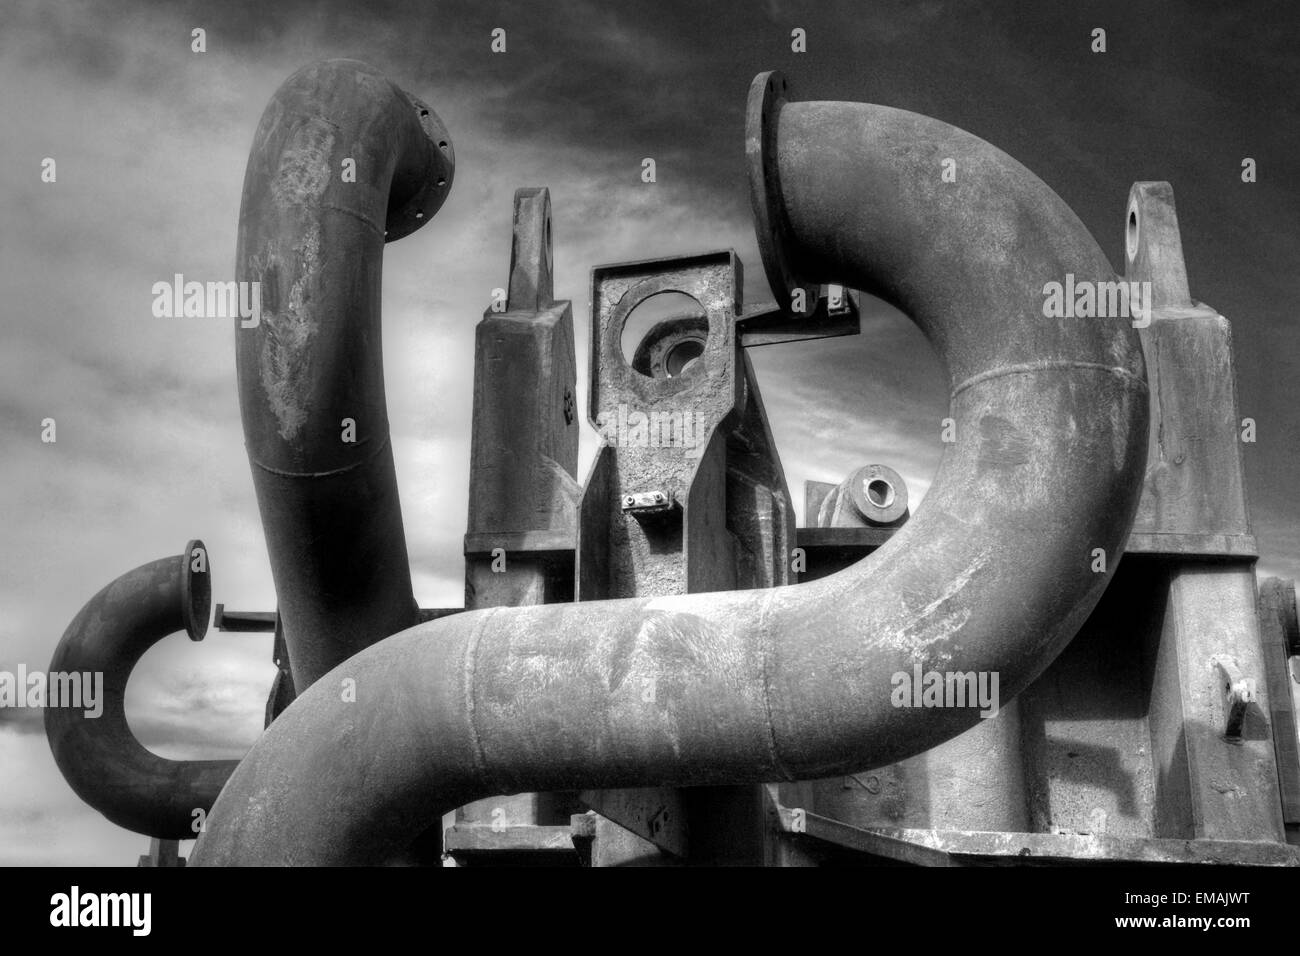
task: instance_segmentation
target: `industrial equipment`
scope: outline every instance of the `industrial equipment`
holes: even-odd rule
[[[262,283],[263,321],[235,331],[244,433],[276,585],[276,612],[216,612],[217,629],[274,631],[277,671],[264,734],[241,762],[164,762],[136,744],[119,711],[129,669],[150,644],[180,627],[202,637],[212,583],[203,545],[124,575],[92,600],[62,638],[56,667],[109,673],[111,721],[46,711],[51,748],[74,790],[112,820],[155,839],[148,863],[180,863],[173,841],[201,832],[191,864],[690,864],[1300,863],[1300,767],[1294,711],[1300,642],[1293,582],[1256,582],[1228,321],[1190,296],[1171,187],[1140,181],[1128,193],[1124,276],[1118,276],[1086,227],[1049,187],[998,148],[944,122],[884,106],[794,99],[780,73],[759,74],[750,90],[745,143],[756,232],[774,304],[744,304],[741,260],[729,249],[592,269],[587,419],[604,441],[585,481],[577,476],[579,421],[572,307],[554,299],[551,198],[544,187],[517,191],[507,298],[485,312],[476,337],[465,609],[419,609],[413,597],[387,421],[380,344],[379,286],[383,247],[430,222],[453,184],[452,140],[431,108],[362,63],[337,59],[305,67],[276,92],[260,123],[247,170],[239,228],[238,279]],[[881,297],[912,317],[934,346],[952,388],[940,470],[914,515],[904,480],[886,464],[865,462],[839,484],[808,483],[800,528],[747,350],[858,332],[858,292]],[[656,323],[628,360],[620,340],[634,308],[668,294],[687,305]],[[363,156],[356,184],[335,176],[343,152]],[[340,420],[353,420],[355,441],[340,441]]]

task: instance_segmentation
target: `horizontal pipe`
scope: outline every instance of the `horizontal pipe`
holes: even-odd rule
[[[131,671],[147,650],[162,639],[183,629],[196,642],[206,634],[212,590],[207,552],[201,541],[190,541],[184,553],[145,564],[117,578],[88,601],[64,633],[50,664],[49,674],[102,675],[102,713],[89,717],[83,707],[48,706],[43,710],[47,738],[60,771],[76,793],[110,821],[129,830],[161,839],[191,839],[239,762],[235,760],[171,760],[154,755],[137,741],[125,719],[124,700]]]
[[[892,763],[951,738],[978,721],[978,707],[933,709],[893,705],[894,675],[930,670],[997,673],[1003,702],[1027,686],[1065,646],[1098,601],[1120,557],[1137,501],[1146,456],[1147,400],[1141,349],[1127,319],[1045,319],[1041,289],[1052,280],[1112,281],[1113,271],[1087,230],[1054,193],[1014,160],[968,133],[932,119],[875,105],[787,102],[778,76],[760,75],[751,93],[748,135],[760,245],[777,294],[830,281],[882,295],[905,310],[928,336],[949,376],[956,441],[946,445],[933,485],[918,512],[883,548],[847,570],[809,584],[769,589],[472,612],[413,628],[359,654],[290,707],[243,761],[216,805],[191,862],[332,864],[382,861],[456,805],[496,793],[658,785],[728,784],[827,777]],[[341,700],[335,677],[356,679],[356,701]],[[943,158],[956,162],[956,183],[940,178]],[[1095,574],[1097,548],[1105,553],[1105,570]]]
[[[328,60],[299,70],[276,91],[263,114],[248,161],[240,216],[237,257],[239,280],[261,283],[261,321],[253,327],[236,326],[238,388],[245,440],[267,544],[295,688],[301,692],[321,675],[366,646],[418,622],[396,481],[383,381],[380,300],[383,245],[412,232],[433,218],[450,189],[455,164],[449,136],[434,111],[367,65],[353,60]]]

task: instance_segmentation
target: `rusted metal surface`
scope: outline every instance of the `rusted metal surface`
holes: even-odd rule
[[[553,300],[553,229],[549,189],[532,187],[515,191],[507,300],[487,309],[476,329],[473,410],[470,457],[470,495],[465,543],[465,604],[467,609],[538,604],[573,600],[578,488],[576,478],[579,425],[570,402],[577,387],[571,304]],[[561,795],[525,793],[491,797],[457,809],[458,825],[532,826],[558,823],[576,809],[576,802]]]
[[[552,221],[549,191],[541,187],[516,191],[509,294],[503,311],[489,307],[476,330],[473,425],[471,451],[468,537],[487,545],[490,536],[542,532],[569,535],[570,549],[576,524],[578,433],[577,416],[566,412],[566,399],[576,391],[571,303],[554,301],[552,286]],[[467,607],[486,606],[480,601],[468,601]],[[511,579],[508,561],[505,579]]]
[[[1140,330],[1151,387],[1152,418],[1147,471],[1133,534],[1148,535],[1168,556],[1145,601],[1154,603],[1152,622],[1143,631],[1151,690],[1148,720],[1156,794],[1154,829],[1159,835],[1215,839],[1284,840],[1278,776],[1258,610],[1253,538],[1246,498],[1230,326],[1223,315],[1190,297],[1172,189],[1167,182],[1138,182],[1131,188],[1125,222],[1126,279],[1151,283],[1149,326]],[[1256,681],[1254,701],[1245,699],[1240,682],[1221,673],[1221,663],[1236,677]]]
[[[769,304],[752,308],[747,307],[737,323],[738,339],[746,348],[860,334],[860,315],[856,296],[840,287],[834,286],[816,300],[816,306],[809,315],[794,315],[787,309]]]
[[[997,713],[958,736],[909,759],[861,774],[840,776],[813,782],[807,808],[856,826],[885,825],[949,829],[1026,830],[1028,801],[1021,751],[1021,725],[1017,701],[1003,701]],[[895,531],[908,519],[906,482],[888,466],[874,464],[858,468],[819,498],[810,518],[818,525],[848,529],[868,528]],[[799,540],[807,540],[810,529],[803,529]]]
[[[1222,697],[1224,717],[1224,737],[1228,740],[1241,740],[1250,703],[1258,703],[1255,679],[1244,675],[1234,660],[1220,654],[1214,661],[1217,674],[1222,685]]]
[[[1066,273],[1100,282],[1114,277],[1095,241],[1056,195],[1016,162],[970,134],[914,113],[857,104],[772,102],[766,74],[756,81],[749,135],[759,221],[786,221],[788,230],[760,237],[779,301],[788,306],[794,283],[839,283],[879,294],[912,316],[932,341],[950,378],[958,440],[948,446],[923,509],[879,551],[849,570],[804,586],[483,610],[420,625],[357,654],[345,666],[360,688],[355,702],[341,702],[328,681],[307,691],[263,736],[227,786],[194,853],[194,863],[341,863],[383,859],[448,809],[489,793],[585,788],[752,783],[853,773],[899,760],[958,734],[979,719],[974,709],[916,710],[890,705],[891,674],[918,666],[999,672],[1005,700],[1025,688],[1067,643],[1102,594],[1111,573],[1090,570],[1095,548],[1118,560],[1131,524],[1145,463],[1148,413],[1142,352],[1127,319],[1044,320],[1040,289]],[[957,184],[940,184],[932,158],[952,155],[967,173]]]
[[[1297,612],[1295,583],[1275,578],[1261,580],[1259,601],[1264,657],[1264,667],[1270,706],[1283,815],[1289,838],[1295,843],[1300,838],[1300,727],[1296,719],[1296,697],[1300,690],[1300,623]]]
[[[382,371],[380,289],[383,244],[411,233],[434,217],[451,187],[454,163],[449,136],[432,110],[363,62],[332,59],[306,67],[288,79],[270,100],[257,131],[245,176],[237,252],[238,279],[261,284],[261,323],[235,331],[241,416],[295,684],[299,692],[353,653],[417,622],[390,441]],[[343,174],[349,159],[355,163],[355,182]]]
[[[593,413],[607,443],[589,486],[599,490],[583,498],[580,535],[588,552],[581,563],[608,566],[600,591],[580,590],[584,599],[710,591],[785,584],[790,580],[787,557],[793,534],[793,510],[753,369],[743,349],[756,339],[763,344],[856,332],[856,310],[841,294],[833,315],[824,298],[814,316],[797,316],[768,307],[752,312],[741,308],[741,263],[730,250],[711,254],[598,267],[593,273],[594,296],[592,394],[602,396]],[[723,864],[761,863],[766,827],[758,788],[734,786],[677,791],[667,788],[583,791],[584,802],[635,836],[624,848],[605,848],[595,855],[596,866],[661,857],[636,841],[645,840],[677,860],[687,856],[686,831],[698,834],[689,847],[689,862]],[[642,305],[664,291],[691,297],[693,308],[678,301],[675,315],[660,321],[637,344],[629,368],[621,345],[625,326]],[[653,697],[653,683],[643,691]]]
[[[1142,865],[1299,866],[1300,848],[1243,840],[1206,840],[1148,839],[1090,834],[1061,834],[939,830],[907,828],[859,828],[798,808],[780,808],[780,822],[788,833],[872,856],[920,866],[1135,864]]]
[[[50,674],[103,673],[102,714],[89,718],[82,707],[45,707],[45,731],[57,765],[75,793],[111,821],[129,830],[166,840],[194,838],[196,828],[239,762],[234,760],[171,760],[154,755],[138,742],[127,723],[123,705],[131,671],[148,649],[167,636],[184,630],[194,642],[202,639],[207,629],[211,595],[210,562],[202,541],[191,541],[183,554],[155,561],[123,574],[88,601],[65,632],[49,665]]]
[[[809,516],[810,522],[823,527],[840,527],[879,526],[901,524],[908,515],[908,493],[906,483],[896,471],[884,465],[872,464],[856,470],[820,500],[816,515]]]
[[[606,437],[607,460],[598,462],[581,503],[579,533],[579,598],[584,601],[642,594],[667,594],[735,587],[733,543],[705,526],[725,519],[726,436],[718,429],[741,399],[734,320],[740,309],[741,265],[733,253],[724,251],[696,256],[602,266],[592,270],[592,323],[589,419]],[[625,361],[620,340],[627,319],[640,302],[668,291],[688,295],[698,303],[705,334],[702,350],[690,371],[674,377],[647,375]],[[585,562],[603,565],[600,591],[593,591],[580,566]]]
[[[1028,830],[1047,833],[1080,832],[1138,838],[1182,836],[1181,832],[1162,832],[1156,824],[1155,806],[1160,785],[1147,714],[1159,710],[1159,699],[1147,681],[1144,640],[1158,625],[1163,599],[1160,587],[1161,563],[1151,558],[1127,554],[1101,600],[1069,646],[1014,704],[1019,713],[1021,762],[1029,813]]]
[[[471,856],[482,853],[547,853],[572,857],[575,853],[575,835],[571,826],[549,826],[521,825],[494,827],[490,824],[456,824],[446,831],[445,842],[446,852],[454,856]]]
[[[1284,831],[1266,685],[1256,684],[1257,700],[1243,707],[1238,738],[1227,738],[1230,708],[1216,662],[1229,648],[1236,668],[1244,675],[1263,675],[1263,652],[1256,609],[1257,587],[1252,565],[1184,561],[1168,567],[1152,597],[1161,603],[1149,637],[1155,646],[1148,656],[1153,662],[1150,737],[1158,783],[1157,824],[1162,835],[1204,839],[1283,840]]]
[[[1259,554],[1255,535],[1210,533],[1151,533],[1134,531],[1129,537],[1125,553],[1215,558],[1232,558],[1246,560],[1258,559]]]
[[[685,804],[680,790],[667,787],[600,791],[583,791],[580,795],[581,800],[641,839],[657,846],[679,858],[687,858],[689,851],[689,828]]]
[[[1126,280],[1152,283],[1150,324],[1140,330],[1147,365],[1152,415],[1145,486],[1134,525],[1134,535],[1151,535],[1154,545],[1178,534],[1176,549],[1188,554],[1191,535],[1204,536],[1199,543],[1206,553],[1235,553],[1243,557],[1255,557],[1255,543],[1249,521],[1239,436],[1242,426],[1237,404],[1230,323],[1215,310],[1190,298],[1172,187],[1166,182],[1137,182],[1131,188],[1126,216]]]

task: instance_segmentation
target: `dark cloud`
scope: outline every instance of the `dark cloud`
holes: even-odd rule
[[[7,728],[17,733],[24,734],[37,734],[44,735],[44,722],[43,709],[38,707],[2,707],[0,711],[0,728]]]

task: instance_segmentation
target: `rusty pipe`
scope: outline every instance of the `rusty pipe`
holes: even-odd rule
[[[197,833],[198,811],[207,812],[239,762],[235,760],[169,760],[153,754],[139,743],[125,720],[124,699],[131,671],[147,650],[163,638],[183,629],[193,641],[202,640],[207,628],[211,596],[210,567],[202,541],[190,541],[184,553],[145,564],[117,578],[87,602],[62,636],[49,667],[50,675],[103,674],[102,713],[90,718],[82,707],[45,707],[44,719],[47,738],[60,771],[76,793],[113,823],[139,833],[163,839],[191,839]]]
[[[779,77],[764,74],[751,89],[748,141],[760,243],[778,295],[804,283],[832,281],[874,292],[904,307],[930,338],[949,374],[956,441],[946,446],[933,486],[915,517],[882,548],[850,569],[813,583],[761,590],[478,611],[417,626],[359,654],[346,665],[359,690],[354,704],[323,685],[302,696],[253,748],[221,795],[191,861],[198,863],[354,863],[380,860],[454,806],[495,793],[657,785],[727,784],[825,777],[892,763],[953,737],[979,720],[975,708],[928,709],[893,706],[893,676],[934,669],[998,673],[1004,701],[1026,687],[1070,640],[1098,600],[1118,561],[1132,521],[1145,462],[1148,421],[1145,372],[1137,336],[1125,319],[1045,319],[1041,289],[1055,279],[1109,281],[1114,273],[1092,237],[1059,197],[1013,159],[968,133],[932,119],[884,107],[845,103],[787,103]],[[956,160],[957,182],[942,183],[940,160]],[[1106,553],[1105,570],[1094,574],[1097,548]]]
[[[383,246],[414,231],[434,217],[450,189],[454,168],[450,138],[434,111],[367,65],[353,60],[330,60],[308,66],[291,76],[271,98],[258,127],[246,170],[238,235],[237,266],[239,280],[260,283],[261,322],[236,327],[238,387],[246,448],[253,475],[295,687],[299,692],[355,652],[418,621],[395,477],[382,370],[380,295]]]

